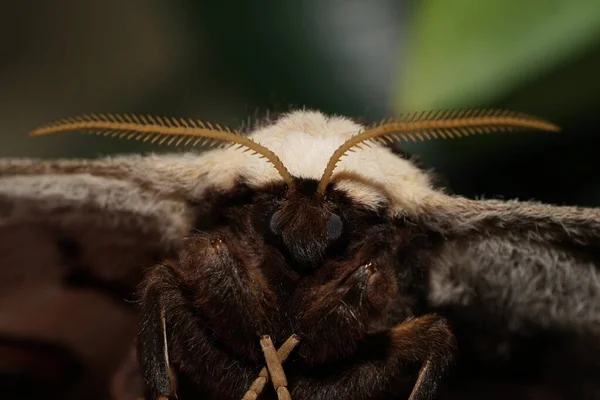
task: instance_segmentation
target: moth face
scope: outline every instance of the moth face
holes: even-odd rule
[[[240,356],[247,357],[249,353],[258,361],[261,357],[258,338],[266,334],[281,342],[294,333],[300,335],[303,344],[298,353],[308,365],[325,362],[347,356],[355,351],[360,342],[394,325],[413,313],[417,300],[406,290],[421,279],[412,273],[412,262],[406,257],[397,257],[401,249],[409,247],[416,236],[411,226],[390,219],[385,208],[373,210],[355,202],[342,190],[332,188],[321,201],[314,196],[315,180],[297,179],[297,193],[290,194],[283,184],[254,188],[241,183],[238,189],[211,197],[212,207],[203,209],[198,216],[197,231],[187,239],[181,263],[187,286],[193,293],[194,305],[207,320],[215,335]],[[337,332],[335,337],[322,336],[324,332]]]
[[[305,271],[315,269],[319,267],[327,251],[341,242],[344,231],[344,222],[339,214],[339,206],[333,201],[321,199],[315,197],[316,181],[304,180],[298,180],[296,189],[285,198],[276,208],[270,218],[269,227],[272,234],[280,240],[283,253],[287,254],[294,267],[300,271]]]

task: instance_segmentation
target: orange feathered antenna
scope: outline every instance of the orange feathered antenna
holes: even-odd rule
[[[341,145],[331,156],[319,183],[317,189],[317,196],[322,197],[332,177],[336,166],[342,157],[353,148],[367,141],[390,142],[395,140],[414,141],[422,141],[434,138],[450,138],[501,131],[513,131],[519,129],[532,129],[550,131],[560,131],[558,126],[536,117],[505,110],[487,110],[468,109],[464,110],[443,110],[424,112],[419,112],[405,115],[379,123],[354,136]]]
[[[294,180],[279,158],[271,151],[247,137],[220,125],[191,119],[162,118],[157,116],[128,114],[91,114],[64,119],[34,130],[31,135],[41,135],[72,131],[82,131],[106,136],[147,141],[154,143],[179,146],[179,145],[208,146],[216,144],[237,144],[239,148],[244,147],[246,151],[250,151],[267,159],[277,170],[290,189],[294,188]]]

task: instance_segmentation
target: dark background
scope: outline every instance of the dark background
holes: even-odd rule
[[[600,67],[600,1],[590,0],[462,0],[404,1],[382,0],[229,1],[157,0],[26,0],[4,3],[0,17],[0,156],[91,157],[120,152],[166,151],[136,143],[75,134],[30,138],[26,132],[54,119],[90,112],[138,112],[197,118],[239,127],[248,117],[305,106],[327,112],[376,119],[399,113],[435,108],[506,107],[543,116],[564,127],[562,133],[510,133],[406,146],[445,177],[452,191],[471,196],[532,199],[561,204],[600,205],[599,155]]]

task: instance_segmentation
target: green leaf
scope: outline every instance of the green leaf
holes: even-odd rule
[[[414,16],[414,24],[407,35],[411,39],[408,52],[404,57],[399,89],[396,96],[395,104],[397,111],[407,111],[437,108],[484,106],[511,96],[521,87],[566,65],[600,43],[600,0],[454,0],[430,0],[421,3]],[[597,71],[587,79],[597,80]]]

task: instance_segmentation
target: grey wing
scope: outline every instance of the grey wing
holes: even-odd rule
[[[9,160],[0,161],[0,360],[0,391],[31,390],[35,393],[22,393],[22,398],[43,396],[52,399],[53,395],[70,398],[106,398],[107,379],[125,356],[135,337],[136,317],[133,297],[136,286],[142,278],[144,271],[156,262],[176,254],[181,241],[190,229],[193,217],[182,190],[160,186],[161,179],[173,181],[168,172],[174,168],[160,170],[141,158],[122,158],[95,162],[52,162]],[[153,181],[144,181],[143,176],[151,176]],[[143,173],[134,167],[143,166]]]
[[[547,329],[572,331],[584,334],[593,333],[600,335],[600,275],[599,260],[592,254],[566,246],[560,246],[526,239],[518,240],[501,237],[475,237],[447,241],[442,247],[430,275],[430,301],[436,306],[445,306],[462,310],[466,316],[470,315],[479,320],[489,315],[492,322],[511,332],[524,332]]]
[[[600,332],[600,209],[556,206],[530,202],[506,201],[480,201],[441,195],[425,205],[422,223],[442,235],[441,245],[434,257],[431,270],[431,301],[437,305],[445,305],[479,307],[502,320],[502,325],[514,331],[531,327]]]
[[[535,398],[582,399],[600,395],[600,273],[599,230],[600,212],[596,209],[561,207],[532,203],[485,201],[458,200],[461,206],[469,202],[472,207],[454,208],[452,204],[448,209],[453,211],[432,211],[428,216],[444,237],[433,258],[429,275],[429,302],[433,308],[448,315],[453,320],[462,356],[456,375],[450,380],[447,398],[488,398],[491,393],[502,394],[500,398]]]

